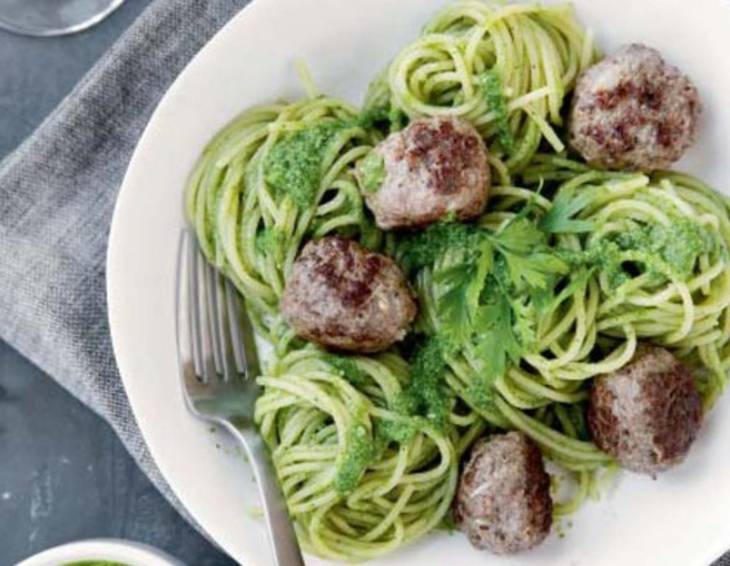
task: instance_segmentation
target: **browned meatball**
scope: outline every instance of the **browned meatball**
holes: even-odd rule
[[[664,61],[657,50],[639,44],[624,46],[615,54],[590,68],[579,78],[575,91],[569,125],[570,144],[591,164],[612,169],[650,170],[666,168],[679,159],[696,138],[701,105],[697,89],[686,75]]]
[[[691,372],[666,349],[648,345],[641,345],[631,362],[616,372],[597,377],[592,385],[588,415],[588,424],[593,438],[598,447],[612,456],[626,469],[652,475],[676,465],[684,459],[700,428],[702,417],[702,401]]]
[[[397,341],[403,339],[416,314],[416,305],[404,275],[393,260],[381,254],[371,252],[352,240],[336,236],[331,236],[307,243],[295,262],[281,301],[281,313],[299,336],[334,349],[364,352],[372,352],[384,350]]]
[[[413,121],[405,130],[392,134],[374,149],[375,159],[381,159],[382,177],[374,187],[362,182],[362,170],[359,174],[366,203],[373,212],[378,226],[386,230],[401,227],[423,226],[451,215],[456,219],[465,220],[479,216],[485,208],[490,184],[490,172],[485,145],[477,131],[467,122],[450,118],[430,118]]]
[[[549,533],[552,522],[552,500],[550,496],[550,479],[544,468],[542,456],[537,446],[521,432],[494,435],[475,444],[460,478],[454,505],[454,519],[458,528],[466,534],[473,545],[480,549],[488,549],[497,554],[508,554],[530,549],[541,543]]]

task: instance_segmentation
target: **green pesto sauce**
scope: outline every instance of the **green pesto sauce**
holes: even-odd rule
[[[685,219],[675,219],[670,226],[656,225],[637,230],[619,234],[616,241],[620,249],[637,250],[644,254],[653,255],[661,259],[671,269],[675,276],[682,280],[686,280],[691,276],[697,261],[700,255],[711,253],[715,248],[716,242],[711,232],[696,222]]]
[[[341,496],[345,496],[354,490],[368,467],[388,443],[392,441],[400,443],[408,442],[418,429],[413,419],[409,419],[405,422],[382,420],[375,420],[375,434],[371,435],[365,423],[367,410],[363,407],[354,407],[352,411],[355,415],[355,422],[346,433],[345,447],[338,457],[334,485],[336,492]],[[367,384],[369,377],[350,356],[328,353],[323,357],[328,365],[355,387],[361,387]],[[396,399],[391,409],[403,415],[411,415],[411,404],[406,402],[405,397]]]
[[[578,262],[594,266],[607,275],[611,288],[616,288],[630,280],[632,276],[626,269],[623,258],[626,252],[631,252],[637,259],[631,261],[643,263],[648,271],[656,276],[658,281],[662,281],[667,273],[680,281],[690,280],[700,255],[715,253],[719,248],[717,239],[714,233],[694,221],[678,217],[668,226],[656,224],[612,235],[597,242],[584,252]]]
[[[431,337],[417,348],[411,361],[411,380],[398,401],[398,409],[409,412],[408,414],[424,417],[439,428],[443,428],[446,424],[448,419],[448,396],[444,387],[444,377],[447,366],[444,356],[444,347],[442,341],[437,337]]]
[[[266,158],[264,166],[266,182],[281,194],[288,194],[299,208],[306,208],[312,206],[322,179],[322,164],[327,150],[335,135],[346,126],[342,121],[329,121],[306,127],[286,135],[274,145]]]
[[[286,238],[284,233],[282,231],[275,228],[266,228],[257,232],[255,244],[258,251],[262,253],[276,253],[283,247]]]
[[[356,387],[366,385],[368,377],[366,373],[362,371],[354,360],[344,355],[340,355],[331,353],[326,353],[325,358],[326,362],[339,374],[345,378],[349,382]]]
[[[468,251],[476,251],[483,240],[484,235],[481,230],[471,225],[456,223],[438,223],[430,226],[424,231],[417,233],[405,234],[398,244],[397,255],[403,268],[408,272],[431,265],[448,250],[457,249]]]
[[[481,78],[485,97],[488,109],[496,114],[495,120],[497,127],[497,134],[499,142],[503,150],[509,154],[514,153],[515,143],[514,138],[509,126],[509,117],[506,100],[503,93],[503,82],[501,77],[497,71],[493,69],[483,74]]]
[[[386,176],[386,172],[384,160],[382,156],[374,151],[372,151],[358,163],[358,175],[360,179],[362,189],[367,193],[373,193],[378,191],[382,185]]]
[[[395,132],[399,131],[403,129],[407,126],[409,122],[409,118],[403,111],[396,107],[390,107],[388,114],[388,120],[390,124],[390,131]]]
[[[334,481],[335,490],[339,496],[345,496],[353,491],[367,468],[375,457],[375,444],[371,435],[366,426],[361,423],[356,423],[346,432],[346,449],[342,452],[336,465],[336,473]]]
[[[374,128],[387,131],[389,133],[397,132],[405,128],[408,123],[408,116],[400,109],[394,106],[391,105],[372,108],[361,113],[356,120],[356,124],[366,129],[372,129]]]
[[[93,560],[91,561],[80,561],[68,563],[65,563],[61,566],[129,566],[123,563],[108,561],[99,561]]]
[[[495,409],[494,380],[483,376],[477,376],[467,388],[464,394],[464,397],[468,404],[475,408],[489,413]]]
[[[377,422],[376,437],[385,443],[392,441],[401,444],[408,443],[418,430],[417,422],[413,419],[409,419],[406,421],[382,420]],[[405,415],[409,414],[409,410],[405,405],[401,403],[399,397],[391,408],[398,413]]]
[[[376,428],[376,440],[383,443],[393,441],[401,444],[409,442],[415,433],[430,425],[443,431],[448,424],[450,397],[444,385],[444,377],[447,366],[443,356],[444,344],[438,337],[430,337],[420,344],[415,350],[411,360],[410,381],[403,391],[390,403],[390,410],[405,418],[397,420],[378,420]]]

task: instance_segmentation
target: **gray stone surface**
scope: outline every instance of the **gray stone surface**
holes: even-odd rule
[[[169,552],[193,566],[229,565],[235,563],[215,549],[184,522],[144,477],[106,424],[6,345],[0,343],[0,566],[12,565],[21,559],[46,548],[69,541],[97,537],[125,538],[145,542]],[[76,36],[51,39],[32,39],[0,32],[0,159],[22,142],[69,91],[86,71],[145,7],[150,0],[129,0],[120,10],[98,27]]]

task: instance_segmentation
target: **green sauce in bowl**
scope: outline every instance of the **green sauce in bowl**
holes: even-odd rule
[[[116,562],[101,560],[87,560],[85,561],[80,561],[68,563],[65,563],[61,566],[130,566],[124,563]]]

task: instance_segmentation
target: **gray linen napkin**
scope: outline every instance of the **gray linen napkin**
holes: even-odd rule
[[[108,326],[105,286],[105,261],[109,228],[117,192],[134,148],[161,96],[192,57],[221,27],[250,0],[157,0],[146,11],[25,143],[0,164],[0,337],[6,341],[109,422],[146,474],[179,511],[184,513],[151,458],[132,414],[114,362]]]
[[[133,417],[114,362],[108,326],[105,290],[105,261],[109,226],[117,192],[134,147],[158,101],[184,66],[216,31],[251,0],[159,0],[151,6],[42,125],[20,148],[0,163],[0,336],[110,423],[139,465],[179,512],[186,514],[153,463]],[[729,554],[713,566],[730,566]]]

